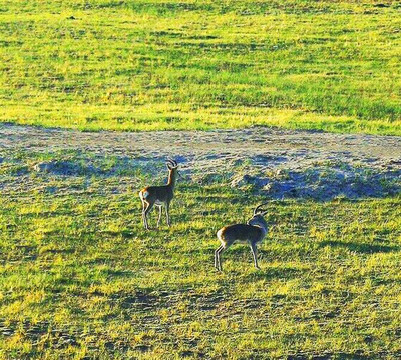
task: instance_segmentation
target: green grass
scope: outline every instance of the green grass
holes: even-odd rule
[[[0,121],[91,130],[108,129],[121,130],[202,129],[243,127],[257,124],[301,128],[320,129],[339,132],[358,132],[401,135],[401,7],[397,1],[313,1],[297,0],[275,1],[179,1],[110,0],[76,1],[1,0],[0,5]]]
[[[0,355],[6,359],[58,359],[62,358],[91,359],[180,359],[184,358],[229,359],[399,359],[401,355],[400,298],[401,289],[400,198],[370,199],[355,201],[337,200],[326,203],[291,201],[270,204],[268,220],[274,224],[268,237],[260,248],[260,272],[254,269],[249,248],[237,244],[224,254],[225,271],[221,274],[214,269],[214,251],[218,246],[216,232],[222,225],[246,220],[260,198],[216,184],[202,187],[181,183],[172,208],[173,228],[145,232],[140,225],[140,204],[135,190],[112,194],[113,178],[87,180],[77,177],[57,183],[61,187],[68,182],[70,191],[50,194],[41,186],[35,191],[1,194],[0,226]],[[46,186],[56,185],[50,178]],[[145,180],[138,178],[138,187]]]

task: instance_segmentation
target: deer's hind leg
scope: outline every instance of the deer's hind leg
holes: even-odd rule
[[[215,267],[218,271],[219,270],[218,261],[218,255],[219,251],[222,247],[222,244],[215,252]]]
[[[218,270],[223,271],[221,256],[221,255],[228,247],[229,246],[224,247],[222,244],[219,249],[215,252],[217,252]]]
[[[224,247],[222,244],[215,252],[215,267],[217,270],[221,270],[220,252]]]
[[[144,201],[142,199],[142,220],[144,228],[146,229],[146,222],[145,213],[146,205]]]
[[[146,231],[147,230],[149,230],[148,222],[147,217],[148,213],[149,213],[153,206],[153,204],[146,202],[145,208],[143,212],[144,223]]]

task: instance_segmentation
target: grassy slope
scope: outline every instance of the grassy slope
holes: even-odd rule
[[[262,124],[318,129],[400,135],[401,97],[401,36],[401,9],[397,2],[383,1],[379,7],[375,1],[306,1],[298,0],[276,1],[154,1],[112,0],[76,1],[1,0],[0,5],[0,120],[14,122],[95,130],[100,129],[136,130],[235,127]]]
[[[253,270],[250,249],[237,245],[224,255],[225,272],[219,275],[213,267],[214,251],[217,247],[216,230],[223,224],[244,220],[251,211],[250,201],[243,193],[215,185],[200,187],[181,185],[172,210],[173,228],[144,232],[140,225],[139,204],[135,191],[113,195],[107,192],[119,179],[90,179],[73,178],[67,187],[77,194],[44,194],[42,189],[32,194],[19,191],[1,198],[0,224],[0,330],[8,336],[0,336],[0,354],[5,358],[42,358],[57,359],[72,356],[79,358],[175,358],[192,357],[243,359],[248,358],[283,358],[292,354],[297,360],[317,355],[321,358],[353,359],[378,358],[397,359],[401,356],[400,325],[401,262],[400,257],[400,198],[351,202],[338,200],[328,203],[288,201],[271,205],[270,221],[277,222],[260,251],[261,271]],[[49,186],[57,184],[50,179]],[[66,179],[59,186],[66,186]]]

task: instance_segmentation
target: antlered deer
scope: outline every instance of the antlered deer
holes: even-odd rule
[[[159,226],[162,212],[162,208],[164,205],[166,214],[167,221],[167,225],[170,226],[170,222],[169,209],[170,203],[173,198],[174,194],[174,189],[177,175],[177,171],[178,165],[176,161],[169,158],[166,163],[168,170],[168,180],[166,185],[160,186],[148,186],[144,188],[139,192],[139,196],[142,202],[143,209],[142,212],[142,218],[145,229],[149,229],[147,217],[148,214],[155,204],[159,209],[159,214],[157,223],[157,227]]]
[[[268,211],[262,209],[262,207],[267,204],[265,203],[256,207],[254,211],[253,216],[246,224],[237,224],[226,226],[219,230],[217,234],[218,237],[221,242],[221,246],[215,251],[215,266],[217,270],[222,271],[221,254],[232,245],[237,242],[250,244],[254,260],[254,264],[257,269],[259,269],[257,258],[257,244],[261,242],[265,237],[268,231],[268,225],[264,217]]]

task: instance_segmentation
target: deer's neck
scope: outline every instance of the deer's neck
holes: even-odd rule
[[[268,225],[267,223],[263,218],[260,225],[262,229],[263,229],[266,233],[268,229]]]
[[[264,218],[260,217],[257,218],[253,218],[247,222],[249,223],[247,224],[261,228],[264,233],[266,234],[268,230],[268,225]]]
[[[176,180],[176,172],[174,168],[173,170],[169,170],[167,185],[171,187],[172,188],[174,188]]]

